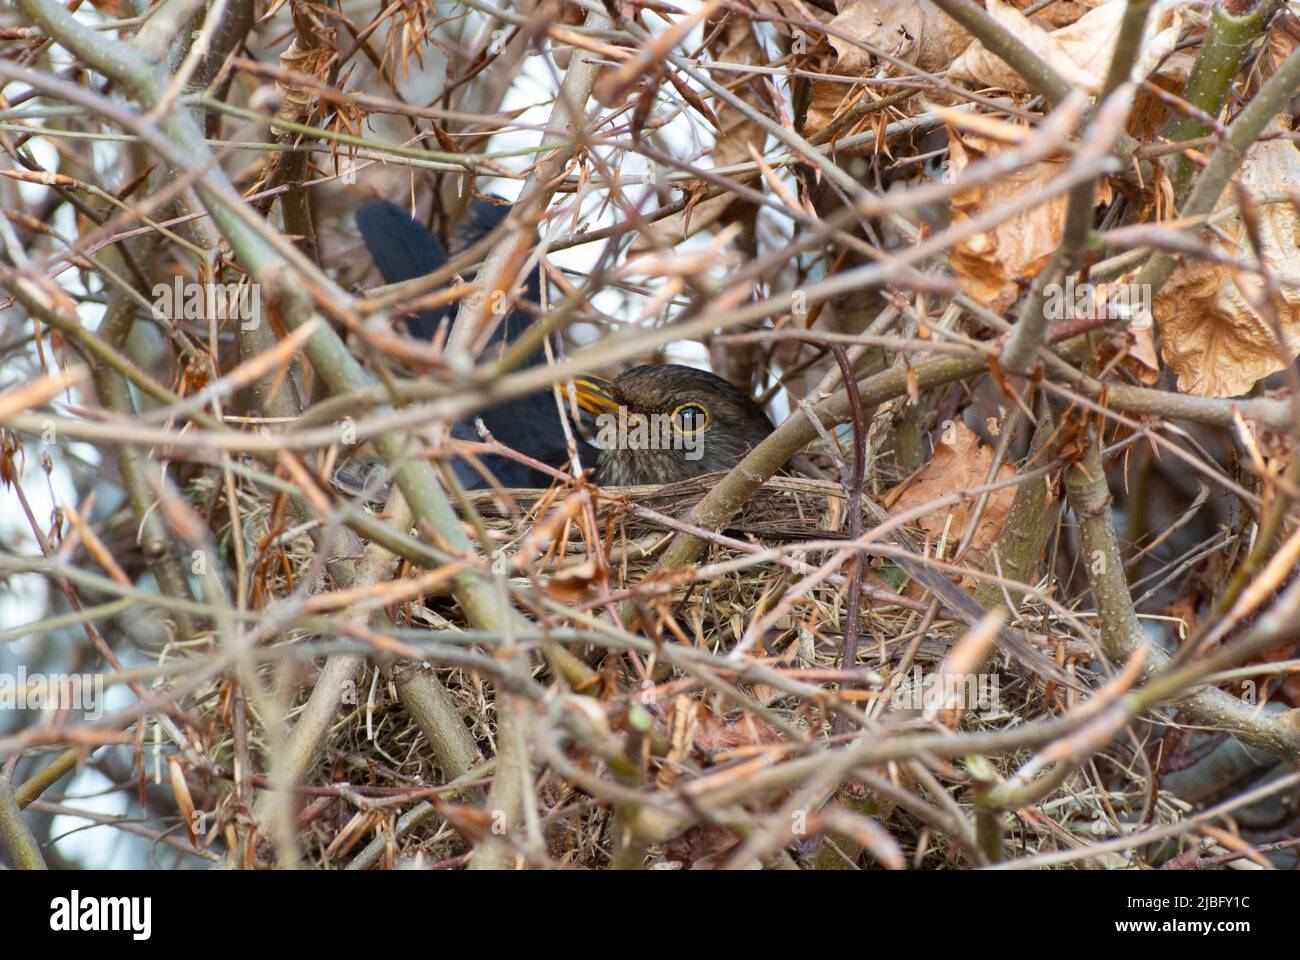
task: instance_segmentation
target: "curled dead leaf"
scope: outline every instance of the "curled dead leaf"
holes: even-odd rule
[[[670,841],[665,850],[665,861],[681,864],[683,869],[712,869],[724,863],[726,856],[739,844],[739,839],[728,828],[718,825],[697,825],[689,828]]]
[[[951,264],[965,293],[996,312],[1002,312],[1019,298],[1020,287],[1017,281],[1032,278],[1044,268],[1060,244],[1068,205],[1067,195],[1058,194],[1040,204],[1011,215],[991,229],[973,235],[952,247]],[[952,197],[952,217],[954,226],[976,218],[988,210],[1041,190],[1042,186],[1065,169],[1064,162],[1046,161],[1027,166],[988,183],[961,190]],[[949,129],[949,178],[956,179],[969,164],[1007,148],[977,135],[962,136]],[[1097,202],[1109,202],[1109,186],[1103,180]]]
[[[875,64],[873,49],[931,72],[945,69],[971,42],[970,35],[929,0],[912,3],[900,3],[895,0],[846,0],[838,6],[839,12],[829,25],[834,31],[828,38],[838,57],[837,71],[846,75],[866,76]],[[889,76],[899,72],[885,61],[880,66]]]
[[[1060,76],[1073,86],[1097,94],[1108,71],[1128,0],[1112,0],[1086,12],[1073,22],[1054,30],[1047,29],[1004,0],[987,0],[987,11],[992,18],[1054,68]],[[1133,66],[1131,77],[1144,78],[1158,67],[1162,76],[1185,79],[1191,59],[1170,55],[1176,47],[1183,24],[1185,3],[1180,0],[1158,0],[1149,14],[1140,53]],[[1033,93],[1025,80],[1003,60],[989,52],[982,44],[975,43],[953,62],[949,78],[983,87],[997,88],[1017,93]]]
[[[944,425],[933,456],[892,503],[891,511],[896,514],[911,510],[938,499],[984,485],[994,454],[962,421],[956,420]],[[945,556],[949,555],[962,538],[974,515],[976,496],[955,505],[940,508],[922,516],[918,522],[928,537],[937,544],[942,537],[945,541]],[[975,563],[984,560],[1002,529],[1014,498],[1015,487],[1004,487],[992,493],[980,519],[966,556]],[[998,480],[1015,476],[1014,468],[1004,463],[998,472]]]
[[[169,756],[168,761],[168,772],[174,798],[184,826],[192,846],[198,846],[198,838],[195,832],[196,819],[195,814],[196,808],[184,774],[184,770],[177,756]]]
[[[876,57],[874,50],[932,72],[943,71],[971,42],[971,36],[929,0],[903,4],[895,0],[843,0],[829,26],[829,45],[812,49],[804,67],[812,72],[848,78],[858,78],[880,74],[888,77],[902,72],[887,61]],[[863,96],[873,96],[865,87],[834,80],[820,80],[812,84],[804,131],[806,136],[814,136]]]
[[[1035,18],[1041,20],[1054,29],[1074,23],[1090,10],[1108,3],[1110,0],[1056,0],[1034,14]],[[1037,6],[1041,7],[1041,0],[1012,0],[1013,5],[1021,11]]]
[[[550,578],[546,586],[547,593],[562,603],[579,603],[593,596],[602,578],[602,572],[595,560],[588,560],[574,566],[563,569]]]
[[[1263,79],[1270,78],[1300,43],[1300,11],[1280,10],[1269,27],[1261,70]]]
[[[1147,386],[1154,386],[1159,379],[1161,366],[1155,347],[1154,318],[1146,301],[1134,302],[1132,298],[1141,294],[1132,282],[1137,271],[1130,271],[1112,282],[1089,287],[1092,300],[1090,317],[1118,317],[1124,315],[1118,312],[1131,306],[1127,327],[1101,343],[1100,358],[1105,365],[1119,357],[1118,362],[1139,382]],[[1083,316],[1076,311],[1075,316]]]
[[[1284,342],[1275,335],[1267,309],[1261,310],[1267,286],[1258,272],[1187,257],[1155,298],[1154,309],[1160,332],[1162,360],[1176,373],[1180,391],[1202,396],[1225,397],[1245,394],[1261,379],[1283,368],[1300,353],[1300,288],[1279,284],[1274,304]],[[1240,172],[1240,183],[1256,201],[1264,268],[1277,276],[1300,277],[1300,217],[1286,197],[1300,191],[1300,150],[1286,138],[1258,142],[1249,149]],[[1208,242],[1214,251],[1251,267],[1260,267],[1240,217],[1220,224]],[[1235,192],[1226,191],[1218,206],[1218,210],[1235,203]],[[1280,118],[1271,125],[1272,130],[1286,129]]]
[[[1126,332],[1127,348],[1124,365],[1137,380],[1147,386],[1154,386],[1159,379],[1160,371],[1159,359],[1155,348],[1154,327],[1149,316],[1131,321]]]
[[[742,756],[763,745],[780,743],[780,738],[751,714],[745,713],[735,721],[730,723],[720,719],[704,704],[695,703],[695,722],[692,732],[692,744],[704,759],[720,759],[735,752]]]

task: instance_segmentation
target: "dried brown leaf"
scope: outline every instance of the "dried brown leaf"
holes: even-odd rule
[[[1267,80],[1300,44],[1300,11],[1294,12],[1283,10],[1276,15],[1269,28],[1264,55],[1262,59],[1262,78]]]
[[[851,37],[852,41],[833,35],[828,38],[838,57],[837,72],[854,76],[866,76],[874,65],[875,58],[868,47],[932,72],[945,69],[971,42],[970,35],[929,0],[912,3],[900,3],[895,0],[844,0],[830,25],[837,32]],[[899,71],[883,62],[885,73],[895,75]]]
[[[1017,281],[1036,276],[1059,247],[1069,202],[1066,194],[1058,194],[1040,204],[1009,216],[990,230],[975,234],[952,247],[951,264],[965,293],[996,312],[1002,312],[1019,298],[1020,288]],[[1046,161],[1027,166],[988,183],[959,191],[952,198],[953,225],[968,221],[993,208],[1041,190],[1042,186],[1065,169],[1064,162]],[[956,179],[969,164],[1006,148],[984,138],[971,135],[963,137],[949,130],[949,176]],[[1110,189],[1103,181],[1098,202],[1108,202]]]
[[[915,509],[937,499],[984,485],[994,455],[962,421],[958,420],[945,425],[931,460],[914,478],[892,505],[895,514]],[[1014,498],[1014,487],[1005,487],[993,492],[981,517],[967,554],[972,561],[985,558],[1002,529]],[[943,507],[921,517],[918,523],[931,540],[937,543],[947,530],[946,551],[951,551],[961,539],[973,516],[977,494],[951,507]],[[1014,468],[1004,463],[998,472],[998,480],[1014,476]]]
[[[1155,345],[1154,319],[1149,309],[1143,306],[1134,312],[1126,328],[1101,343],[1100,356],[1102,362],[1108,364],[1118,355],[1120,365],[1142,384],[1152,386],[1158,381],[1161,368]],[[1110,283],[1092,286],[1091,317],[1119,316],[1116,311],[1123,298],[1132,292],[1131,283],[1137,271],[1130,271]],[[1082,316],[1076,311],[1075,316]]]
[[[1073,22],[1054,30],[1047,29],[1002,0],[988,0],[987,9],[990,16],[1056,70],[1060,76],[1074,86],[1092,93],[1098,92],[1110,66],[1127,0],[1112,0],[1086,12]],[[1188,58],[1167,57],[1175,49],[1183,24],[1183,3],[1179,0],[1159,0],[1149,14],[1140,54],[1133,68],[1134,76],[1145,77],[1159,65],[1162,75],[1185,76]],[[1023,78],[1004,61],[977,42],[953,62],[949,78],[983,87],[998,88],[1018,93],[1034,92]]]
[[[684,869],[711,869],[721,864],[726,859],[725,855],[735,848],[739,841],[735,834],[725,827],[717,825],[697,825],[687,829],[668,843],[665,852],[665,860],[683,864]]]
[[[1053,29],[1065,26],[1076,21],[1090,10],[1108,3],[1110,0],[1056,0],[1034,15],[1035,19],[1041,20]],[[1022,11],[1039,3],[1041,0],[1012,0],[1013,6]]]
[[[546,586],[547,593],[562,603],[577,603],[590,599],[602,579],[602,572],[595,560],[588,560],[574,566],[565,568],[552,576]]]
[[[1245,394],[1261,379],[1285,367],[1300,351],[1300,289],[1280,284],[1275,302],[1285,344],[1279,345],[1266,310],[1261,311],[1266,284],[1259,273],[1187,258],[1155,298],[1154,310],[1160,328],[1162,360],[1177,374],[1179,390],[1200,396],[1225,397]],[[1256,143],[1248,152],[1240,173],[1241,184],[1258,203],[1260,239],[1264,255],[1263,267],[1277,276],[1300,277],[1300,217],[1285,196],[1300,190],[1300,152],[1290,140],[1276,139]],[[1239,217],[1219,225],[1207,241],[1215,252],[1253,266],[1260,266]],[[1219,204],[1219,210],[1235,202],[1235,194],[1227,190]],[[1283,120],[1275,120],[1271,129],[1285,129]]]
[[[752,715],[745,713],[732,723],[721,720],[705,705],[695,702],[695,725],[693,731],[693,745],[706,759],[718,754],[733,751],[745,751],[749,748],[780,742],[780,738]]]
[[[901,3],[896,0],[843,0],[829,26],[834,31],[828,38],[830,47],[820,46],[811,51],[804,69],[855,78],[877,75],[895,76],[902,72],[885,60],[877,62],[873,49],[931,72],[942,71],[971,43],[971,35],[928,0],[912,3]],[[817,134],[860,97],[873,95],[863,88],[836,81],[826,80],[812,83],[804,130],[806,137]]]
[[[195,815],[196,808],[192,796],[185,778],[184,770],[177,756],[169,756],[168,761],[168,767],[169,779],[175,801],[184,827],[192,845],[196,847],[198,843],[194,828],[196,822]]]
[[[1155,348],[1154,327],[1148,315],[1131,321],[1126,332],[1127,340],[1127,351],[1123,364],[1138,381],[1148,386],[1154,386],[1160,377],[1160,362]]]

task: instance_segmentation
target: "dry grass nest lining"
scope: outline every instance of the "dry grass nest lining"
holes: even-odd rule
[[[356,680],[354,702],[345,704],[329,732],[311,783],[323,787],[342,781],[376,787],[425,787],[446,782],[419,730],[399,701],[391,675],[370,660]],[[663,639],[718,653],[729,651],[761,605],[793,574],[765,562],[710,577],[678,590],[667,611],[678,628],[661,630]],[[393,805],[364,815],[344,800],[335,800],[300,832],[306,857],[322,866],[341,867],[373,836],[387,832],[394,857],[435,862],[458,856],[470,847],[444,817],[432,816],[408,831],[396,830],[397,818],[416,804]],[[553,550],[514,584],[523,589],[549,589],[555,576],[588,562],[592,537],[581,512],[567,509],[562,491],[509,491],[509,501],[489,490],[470,494],[493,537],[512,554],[552,514],[569,510],[553,539]],[[655,564],[655,555],[645,545],[667,537],[633,515],[633,504],[682,517],[708,492],[715,478],[702,478],[668,488],[621,488],[595,502],[599,537],[617,561],[610,564],[610,590],[634,586]],[[689,751],[680,777],[709,774],[762,753],[779,735],[714,691],[690,686],[659,709],[655,725],[666,731],[682,709],[701,711],[708,749]],[[611,847],[609,808],[543,768],[537,782],[550,855],[564,864],[606,867]],[[828,581],[815,588],[764,639],[763,655],[778,668],[837,669],[844,609],[842,586]],[[1094,843],[1108,816],[1095,778],[1085,768],[1067,778],[1037,809],[1051,812],[1050,824],[1016,818],[1007,839],[1018,855],[1068,848],[1073,835]],[[745,529],[834,530],[843,526],[845,491],[835,483],[797,478],[772,478],[742,513]],[[868,601],[863,612],[858,663],[887,680],[898,672],[923,620],[918,610]],[[1042,685],[999,658],[999,705],[994,711],[965,713],[964,729],[1006,729],[1059,712],[1064,690],[1047,702]],[[1153,798],[1131,750],[1118,743],[1107,751],[1116,775],[1106,786],[1105,801],[1129,822],[1174,822],[1187,806],[1163,794]],[[397,668],[431,671],[447,688],[485,756],[496,753],[492,686],[481,676],[428,661]],[[893,802],[881,797],[872,808],[906,852],[931,868],[964,862],[964,853]],[[830,720],[806,700],[758,683],[735,682],[740,690],[791,724],[808,730]],[[436,597],[404,605],[396,621],[405,626],[455,631],[466,626],[452,598]],[[968,628],[939,616],[914,652],[913,664],[934,664]],[[708,864],[710,837],[687,836],[651,846],[647,854],[658,863],[684,857]],[[255,489],[238,486],[246,537],[266,538],[270,513]],[[284,539],[285,562],[299,581],[316,555],[310,538],[303,534]],[[205,753],[229,769],[233,756],[233,733],[220,717],[209,730]],[[641,691],[625,679],[595,694],[615,716]],[[623,672],[617,656],[579,645],[573,651],[605,672]],[[960,805],[969,806],[961,768],[946,767],[941,778]],[[265,763],[268,742],[262,717],[253,716],[249,749]],[[290,723],[314,684],[313,667],[304,663]],[[990,758],[999,776],[1007,776],[1030,755],[1022,753]],[[889,774],[901,788],[925,795],[906,771],[890,764]],[[744,555],[714,544],[708,563]],[[284,597],[289,583],[279,571],[267,592]],[[878,682],[860,694],[863,709],[882,694]],[[1026,598],[1020,610],[1029,620],[1047,614]],[[685,676],[661,665],[660,687]],[[229,678],[221,678],[195,698],[211,698]],[[899,719],[910,730],[928,725],[928,721],[906,716]],[[1077,663],[1073,672],[1091,684],[1085,663]],[[225,802],[217,817],[237,815]],[[340,833],[353,835],[353,843],[338,844]],[[550,680],[539,665],[537,679]]]

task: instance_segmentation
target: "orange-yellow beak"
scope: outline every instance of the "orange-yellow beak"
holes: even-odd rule
[[[576,377],[574,383],[577,404],[582,411],[595,415],[618,412],[619,407],[609,394],[613,384],[608,379],[596,376]]]

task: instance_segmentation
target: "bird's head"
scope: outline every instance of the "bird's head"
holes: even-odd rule
[[[595,478],[600,485],[664,484],[732,467],[774,429],[763,410],[746,394],[713,373],[675,364],[649,364],[632,368],[612,380],[594,376],[575,379],[576,400],[584,415],[586,433],[600,450]]]

